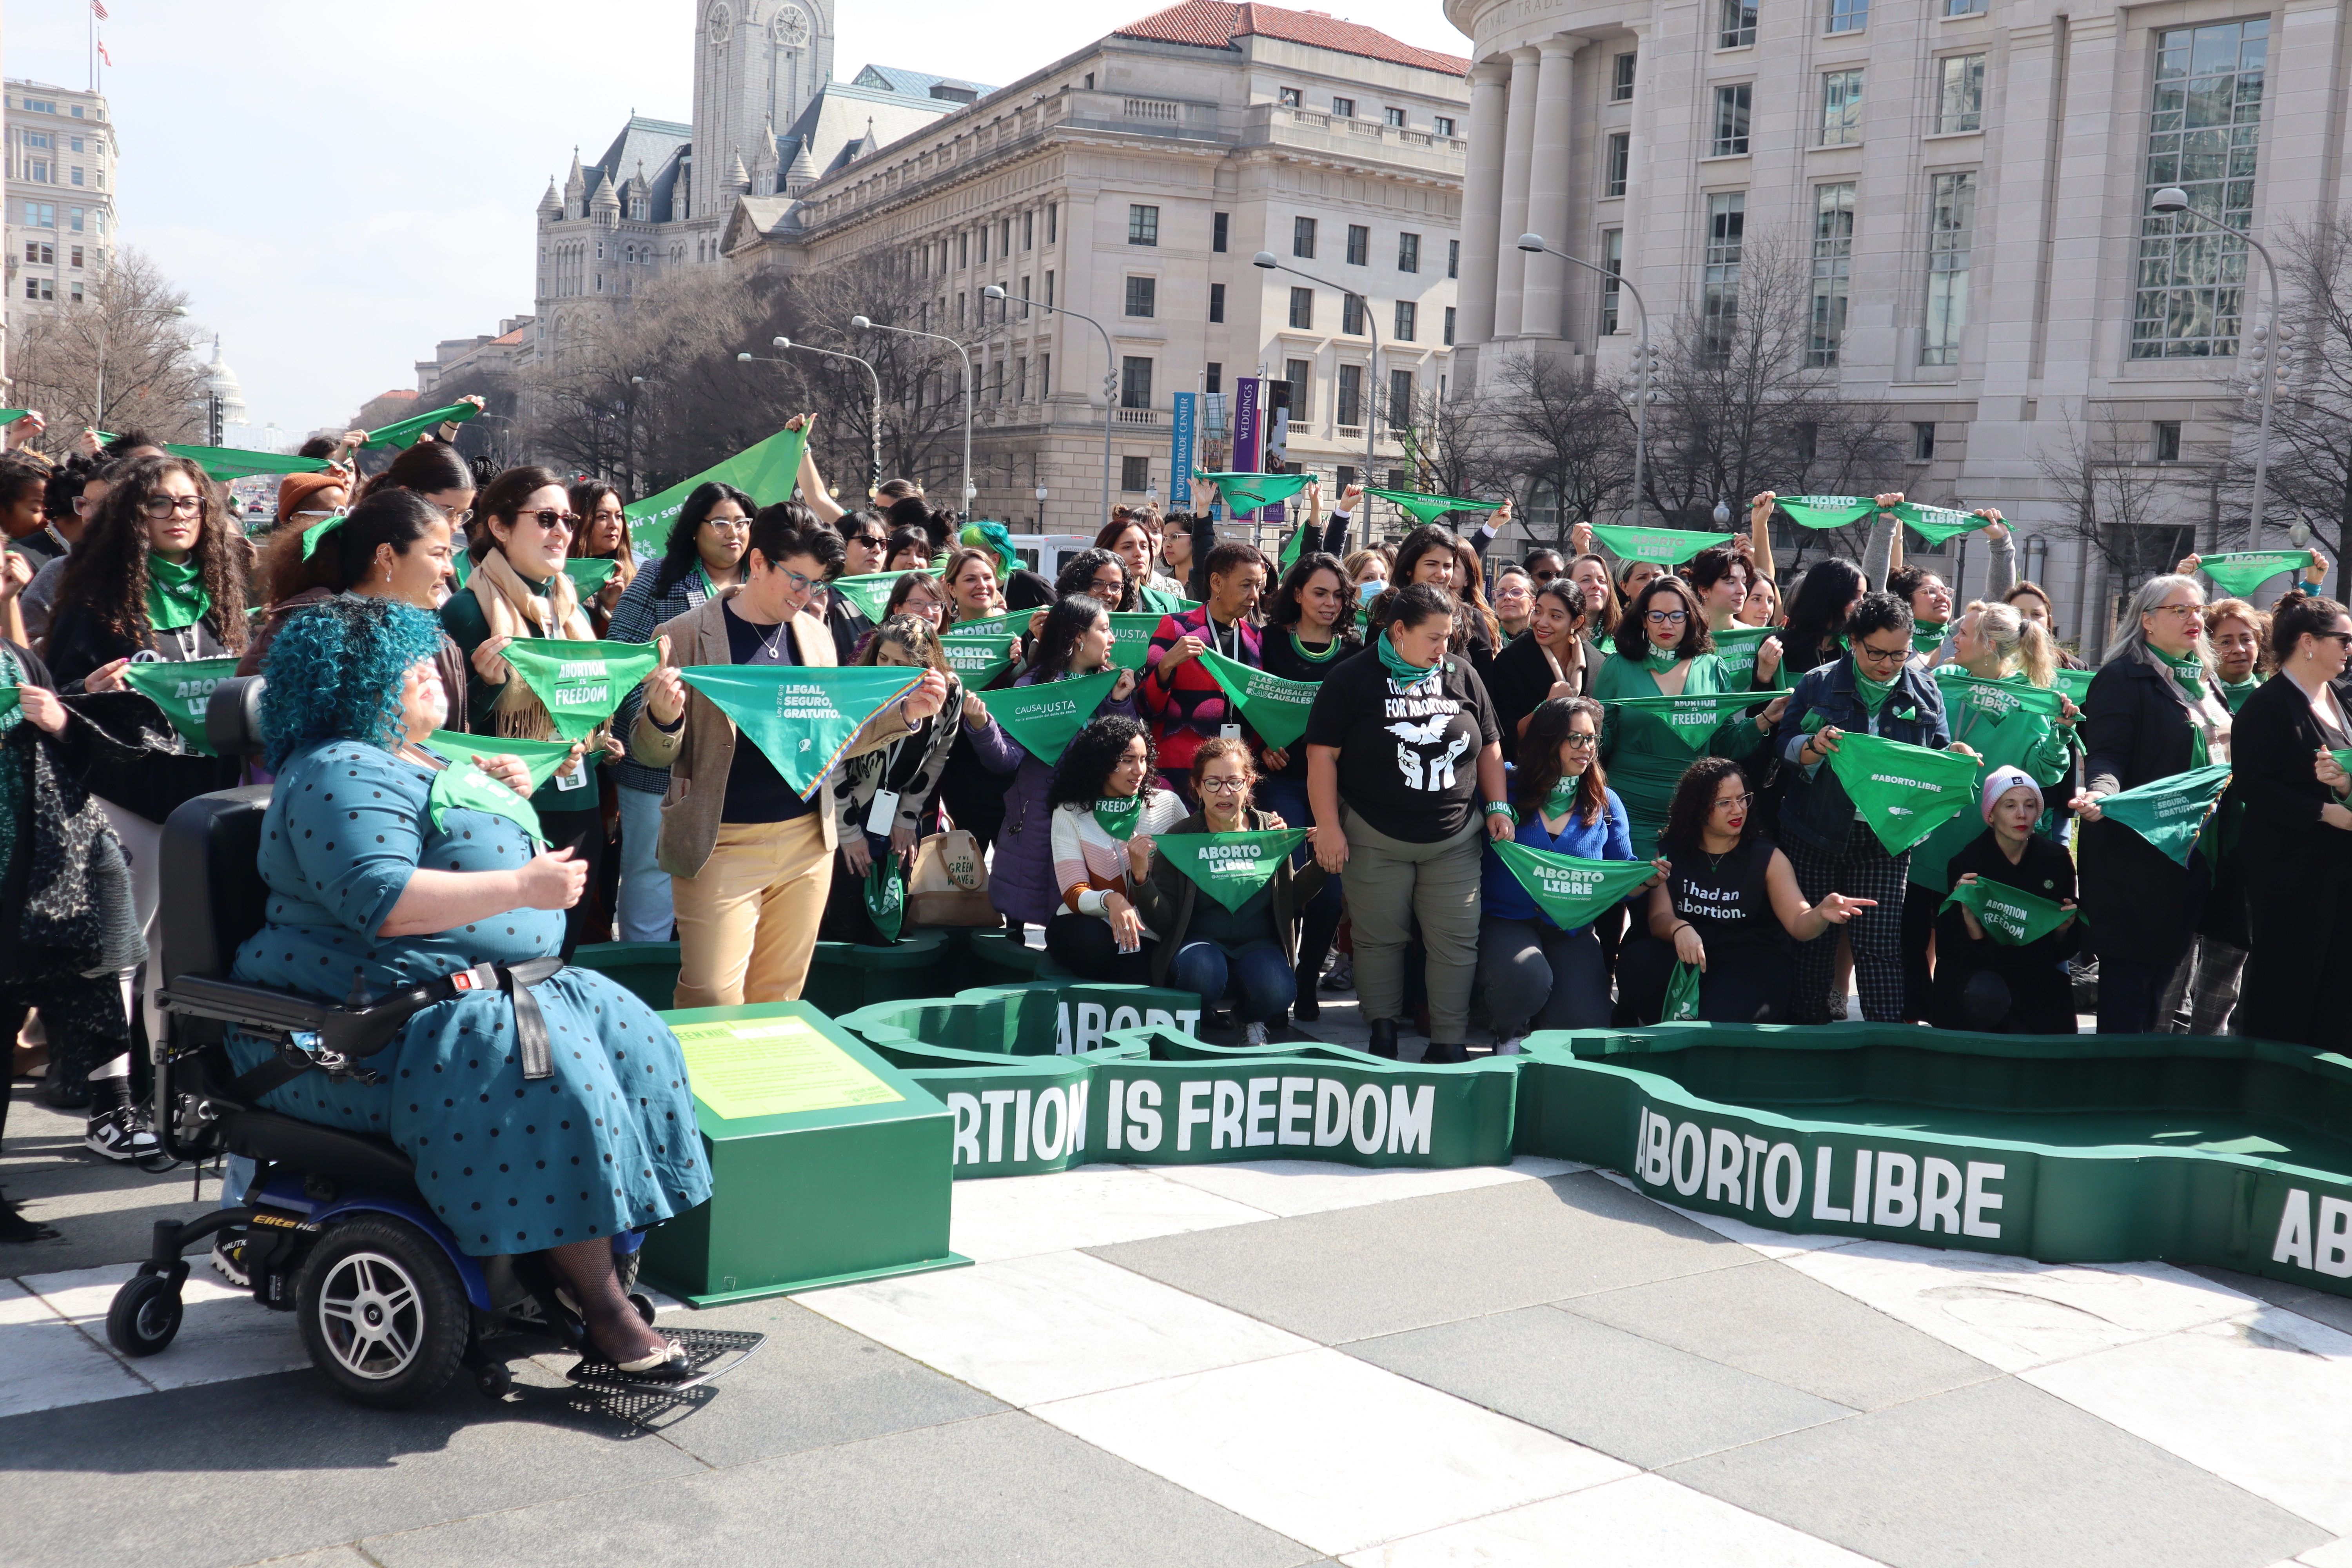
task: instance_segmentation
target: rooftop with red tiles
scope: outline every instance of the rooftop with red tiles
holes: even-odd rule
[[[1471,63],[1468,58],[1410,46],[1371,27],[1336,18],[1328,13],[1284,8],[1246,0],[1187,0],[1116,30],[1114,36],[1226,48],[1241,37],[1265,37],[1460,77],[1467,75]]]

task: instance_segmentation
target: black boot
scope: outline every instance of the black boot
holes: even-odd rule
[[[1396,1021],[1391,1019],[1373,1020],[1369,1026],[1370,1038],[1367,1048],[1373,1055],[1391,1060],[1399,1059]]]
[[[1433,1041],[1426,1047],[1423,1060],[1424,1065],[1457,1064],[1468,1061],[1466,1051],[1461,1044],[1441,1044]]]
[[[1345,910],[1310,908],[1302,919],[1296,966],[1297,999],[1292,1016],[1300,1022],[1319,1020],[1318,989],[1324,965]]]
[[[1300,1022],[1318,1021],[1320,1015],[1317,988],[1319,974],[1302,964],[1295,973],[1296,997],[1291,1012],[1294,1019]]]

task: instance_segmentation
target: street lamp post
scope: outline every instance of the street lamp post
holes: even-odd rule
[[[1105,395],[1106,398],[1101,515],[1097,527],[1108,522],[1111,506],[1111,473],[1118,384],[1118,366],[1110,335],[1101,323],[1090,316],[1024,298],[1020,302],[1054,313],[1068,315],[1093,325],[1102,338],[1106,353]],[[1004,310],[1004,320],[1009,322],[1009,296],[1003,286],[991,284],[982,290],[984,298],[996,300]]]
[[[1540,235],[1529,233],[1518,237],[1517,248],[1524,252],[1548,254],[1618,282],[1633,300],[1640,322],[1637,358],[1636,430],[1634,515],[1637,523],[1644,492],[1646,444],[1646,409],[1653,395],[1650,384],[1654,369],[1645,302],[1630,279],[1549,246]]]
[[[872,363],[855,355],[793,342],[787,337],[779,336],[771,340],[774,346],[785,349],[796,349],[848,360],[860,364],[866,370],[873,387],[870,409],[871,456],[868,498],[873,499],[881,482],[880,398],[878,376]],[[739,363],[768,363],[782,364],[790,362],[767,356],[755,356],[745,351],[736,356]]]
[[[2242,239],[2262,257],[2270,289],[2270,314],[2247,357],[2254,360],[2262,384],[2253,485],[2250,510],[2250,548],[2262,548],[2265,501],[2267,457],[2275,371],[2267,355],[2272,343],[2284,335],[2279,317],[2281,298],[2274,266],[2268,249],[2254,237],[2190,207],[2187,193],[2179,186],[2161,187],[2151,200],[2151,209],[2159,215],[2189,216],[2219,231]]]
[[[852,317],[850,324],[855,330],[887,331],[947,342],[958,352],[961,363],[964,416],[961,492],[959,516],[968,514],[975,491],[972,485],[971,461],[973,385],[971,365],[968,351],[958,340],[943,335],[877,322],[862,314]]]
[[[1371,302],[1367,296],[1342,288],[1343,300],[1350,295],[1363,301],[1365,326],[1370,340],[1370,362],[1367,371],[1370,384],[1365,390],[1367,405],[1364,410],[1365,459],[1363,484],[1369,490],[1374,475],[1376,424],[1372,401],[1379,381],[1380,340]],[[1252,264],[1259,269],[1284,271],[1320,285],[1324,281],[1280,261],[1271,251],[1260,251],[1254,256]],[[1366,521],[1366,536],[1368,543],[1371,538],[1369,515]],[[1391,421],[1393,426],[1395,411],[1391,409]]]

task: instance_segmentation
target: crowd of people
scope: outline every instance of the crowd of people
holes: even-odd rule
[[[1305,491],[1304,518],[1272,555],[1199,512],[1122,506],[1049,578],[902,479],[845,510],[805,454],[790,499],[705,482],[646,538],[614,487],[530,466],[484,472],[428,436],[369,479],[342,465],[286,478],[267,526],[249,534],[201,465],[131,431],[57,460],[0,454],[0,903],[22,921],[0,952],[0,1023],[37,1009],[52,1104],[87,1109],[91,1150],[136,1161],[157,1147],[129,1088],[133,1038],[157,1037],[155,939],[159,825],[192,795],[274,775],[271,927],[241,965],[333,999],[467,952],[567,959],[585,942],[679,942],[678,1007],[796,999],[820,939],[887,942],[924,846],[968,834],[997,923],[1082,976],[1197,992],[1208,1021],[1257,1043],[1352,986],[1376,1055],[1417,1032],[1434,1063],[1518,1050],[1531,1030],[1702,1021],[1819,1024],[1848,1016],[1986,1031],[2069,1033],[2094,959],[2101,1032],[2193,1028],[2340,1048],[2352,1027],[2321,986],[2352,943],[2346,609],[2319,593],[2325,562],[2269,608],[2205,593],[2197,556],[2137,588],[2096,671],[2072,655],[1997,511],[1973,516],[1991,559],[1980,599],[1901,559],[1900,495],[1876,496],[1859,562],[1830,555],[1786,584],[1773,561],[1771,493],[1753,501],[1748,531],[1672,562],[1604,554],[1588,526],[1512,563],[1488,559],[1511,512],[1351,539],[1364,494]],[[815,784],[793,777],[687,671],[725,666],[904,671],[896,697],[862,719]],[[191,665],[179,704],[232,666],[268,679],[271,749],[258,763],[208,755],[155,668]],[[593,1228],[686,1205],[702,1173],[647,1158],[640,1184],[540,1216]],[[1944,752],[1933,832],[1899,834],[1877,758]],[[557,714],[535,669],[551,643],[620,672],[602,710]],[[2226,770],[2185,841],[2156,834],[2118,799]],[[1525,869],[1620,862],[1622,894],[1564,918]],[[552,1004],[621,1030],[635,1015],[571,980]],[[538,911],[522,937],[455,939],[506,909]],[[348,952],[311,975],[289,926]],[[529,824],[453,836],[450,805]],[[328,789],[366,786],[372,802],[338,821]],[[0,1207],[0,1240],[33,1229]]]

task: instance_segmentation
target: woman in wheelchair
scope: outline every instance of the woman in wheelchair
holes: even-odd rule
[[[520,964],[560,953],[566,910],[582,895],[586,868],[569,849],[548,850],[535,841],[538,822],[513,786],[461,762],[446,773],[418,746],[447,714],[436,662],[442,637],[435,618],[404,603],[341,595],[288,620],[268,653],[261,725],[276,786],[264,822],[258,868],[270,891],[267,925],[238,950],[233,978],[337,1002],[375,998],[484,963]],[[309,1071],[261,1098],[268,1108],[311,1121],[387,1136],[415,1162],[417,1187],[465,1251],[480,1257],[542,1253],[582,1310],[593,1355],[649,1380],[686,1376],[686,1357],[635,1314],[613,1266],[613,1237],[686,1213],[710,1192],[677,1040],[636,997],[593,973],[565,967],[515,993],[536,1001],[550,1047],[541,1063],[504,989],[463,990],[415,1014],[393,1047],[366,1059],[378,1083]],[[240,1073],[270,1058],[270,1045],[232,1030],[229,1055]]]

